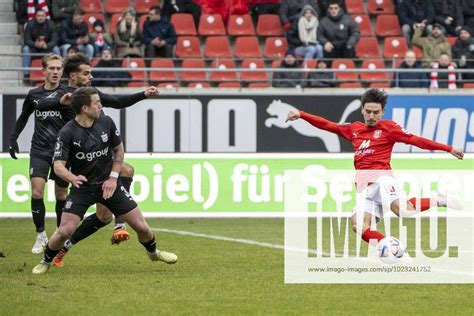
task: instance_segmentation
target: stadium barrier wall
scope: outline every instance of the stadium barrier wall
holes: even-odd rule
[[[132,164],[135,169],[134,182],[131,189],[132,194],[147,217],[282,217],[284,210],[284,175],[286,170],[302,170],[308,168],[318,168],[329,171],[340,170],[349,174],[353,169],[353,154],[290,154],[286,153],[272,154],[265,153],[253,154],[208,154],[126,154],[126,161]],[[11,159],[8,154],[0,154],[0,175],[1,181],[0,196],[1,204],[0,217],[30,217],[30,184],[28,176],[28,154],[21,154],[18,160]],[[403,169],[413,173],[417,170],[423,170],[427,173],[436,175],[437,171],[445,173],[454,170],[463,174],[464,181],[471,181],[470,185],[464,185],[463,190],[471,190],[474,185],[474,154],[468,154],[462,162],[445,153],[427,154],[394,154],[392,165],[395,170]],[[335,204],[338,200],[333,194],[334,188],[329,185],[324,190],[324,213],[328,216],[335,215]],[[48,212],[54,211],[54,184],[50,180],[44,196]],[[355,199],[353,193],[343,204],[343,209],[346,215],[351,215]],[[349,188],[352,184],[352,176],[349,180]]]
[[[127,152],[187,152],[191,153],[210,152],[241,152],[252,153],[275,152],[351,152],[352,148],[350,143],[334,135],[314,128],[302,121],[287,124],[283,121],[289,110],[296,108],[325,117],[336,122],[351,122],[362,119],[359,108],[361,91],[355,90],[324,90],[318,93],[293,90],[266,89],[261,92],[226,91],[222,90],[211,92],[166,92],[157,98],[144,100],[129,108],[120,110],[106,109],[106,113],[112,117],[120,128]],[[469,90],[450,93],[426,93],[427,90],[415,91],[394,90],[390,95],[384,118],[393,119],[412,133],[462,148],[467,152],[474,152],[474,94]],[[21,112],[22,104],[27,90],[16,91],[0,94],[0,120],[2,124],[0,131],[0,146],[3,152],[8,152],[9,139],[17,118]],[[33,116],[18,140],[21,152],[28,152],[33,131]],[[394,148],[394,152],[420,152],[420,149],[398,143]],[[115,93],[136,92],[136,90],[122,90]]]

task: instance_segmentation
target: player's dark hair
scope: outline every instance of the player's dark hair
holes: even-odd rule
[[[373,88],[366,91],[361,98],[362,108],[364,107],[366,103],[377,103],[381,104],[382,108],[382,110],[384,110],[388,97],[386,92],[385,91],[374,88]]]
[[[47,53],[49,54],[44,55],[41,60],[42,65],[43,69],[46,69],[47,67],[48,62],[52,60],[59,60],[64,68],[64,59],[60,56],[56,54],[51,53]]]
[[[83,65],[91,65],[89,58],[84,54],[82,53],[78,53],[68,58],[64,66],[64,72],[68,78],[71,73],[80,71],[80,66]]]
[[[92,102],[91,96],[94,94],[98,94],[98,92],[94,87],[86,86],[88,87],[83,87],[79,88],[72,94],[71,99],[71,105],[73,109],[74,109],[76,114],[80,114],[83,106],[90,106]]]

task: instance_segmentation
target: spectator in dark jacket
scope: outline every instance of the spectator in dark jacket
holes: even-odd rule
[[[66,19],[71,17],[75,11],[79,8],[79,1],[75,0],[52,0],[52,17],[55,22],[61,22]]]
[[[464,24],[467,26],[472,30],[474,30],[474,1],[470,0],[461,0],[462,2],[462,10],[464,17]]]
[[[326,15],[329,7],[329,5],[331,2],[331,0],[317,0],[318,4],[320,13],[320,16],[319,17],[321,18]],[[344,12],[347,13],[345,2],[344,0],[339,0],[339,5]]]
[[[336,86],[335,76],[334,72],[330,71],[323,71],[321,72],[311,72],[308,76],[308,86],[317,88],[321,88],[332,87]],[[317,68],[321,70],[330,68],[330,62],[322,61],[320,61],[317,66]]]
[[[426,35],[431,34],[432,28],[434,21],[434,9],[431,0],[399,0],[397,4],[397,12],[402,30],[403,36],[404,36],[409,47],[412,47],[411,41],[411,37],[412,33],[416,27],[416,24],[422,23],[426,25],[425,29]]]
[[[404,60],[399,68],[402,69],[412,69],[412,72],[395,72],[394,77],[391,83],[391,87],[408,88],[427,88],[429,85],[428,77],[428,73],[416,71],[416,69],[422,69],[421,63],[416,60],[416,55],[414,51],[410,50],[406,52]]]
[[[24,36],[24,44],[22,51],[22,68],[29,68],[31,65],[32,54],[43,54],[34,57],[40,58],[45,54],[52,52],[59,55],[60,54],[59,49],[57,46],[58,39],[54,23],[50,20],[46,18],[45,10],[39,9],[36,12],[35,18],[29,21],[26,26]],[[28,79],[29,75],[29,70],[25,69],[24,72],[24,80]]]
[[[94,47],[89,43],[88,28],[87,24],[85,23],[83,14],[82,10],[78,9],[74,13],[70,18],[64,20],[61,25],[60,34],[60,40],[61,50],[64,58],[68,57],[67,56],[67,51],[70,46],[75,46],[78,51],[86,54],[88,58],[92,59],[94,54]]]
[[[464,18],[462,10],[462,5],[461,0],[433,0],[433,3],[435,15],[435,23],[441,24],[445,29],[445,34],[459,35],[460,27],[464,25]]]
[[[155,6],[150,8],[149,13],[149,17],[143,27],[143,37],[146,48],[146,57],[172,57],[173,48],[177,41],[176,34],[174,27],[167,19],[161,17],[161,7]]]
[[[188,13],[192,15],[196,26],[197,28],[199,23],[201,12],[201,7],[192,0],[164,0],[162,8],[162,17],[166,17],[169,20],[171,20],[171,15],[175,13]]]
[[[455,44],[452,48],[452,53],[453,59],[459,69],[474,69],[474,39],[472,36],[471,29],[465,26],[461,28],[460,35]],[[462,76],[463,79],[474,80],[474,73],[463,73]]]
[[[328,15],[322,18],[320,21],[317,32],[317,38],[320,44],[323,45],[325,58],[355,58],[355,46],[360,37],[360,32],[358,24],[348,15],[344,13],[339,5],[338,0],[331,0],[328,10]]]
[[[319,17],[319,8],[316,0],[282,0],[280,7],[280,14],[279,12],[281,22],[286,32],[289,29],[294,21],[299,19],[301,11],[305,5],[311,5]]]
[[[272,85],[273,87],[294,88],[299,88],[304,86],[304,73],[300,71],[291,71],[295,69],[299,69],[299,63],[295,57],[294,51],[290,49],[285,54],[285,56],[279,68],[280,69],[286,69],[289,71],[281,72],[274,72],[273,76]]]
[[[94,78],[93,83],[94,86],[106,86],[121,87],[126,86],[129,81],[130,83],[131,76],[129,72],[125,70],[121,71],[120,70],[112,71],[99,71],[94,69],[100,68],[121,68],[121,64],[120,60],[116,60],[112,59],[112,52],[110,48],[104,48],[101,54],[101,58],[97,65],[94,68],[92,73]]]

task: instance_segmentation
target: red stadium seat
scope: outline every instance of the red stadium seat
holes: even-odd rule
[[[395,12],[395,8],[392,0],[369,0],[368,3],[368,11],[369,13],[374,15],[379,14],[394,14]]]
[[[171,22],[173,25],[178,36],[185,35],[197,35],[197,33],[192,14],[178,13],[176,13],[171,16]]]
[[[285,52],[288,50],[288,43],[286,38],[284,37],[267,37],[265,41],[264,53],[264,57],[267,58],[280,58],[284,57]]]
[[[415,45],[413,45],[412,49],[415,53],[416,57],[417,58],[419,59],[423,57],[423,50],[419,47]],[[403,57],[405,56],[401,56],[399,57]]]
[[[362,87],[361,83],[357,82],[345,82],[347,83],[342,83],[338,86],[341,88],[362,88]]]
[[[306,66],[308,69],[312,69],[316,68],[317,64],[318,64],[318,60],[314,59],[311,59],[307,61]]]
[[[148,18],[148,15],[145,14],[145,15],[140,16],[139,21],[139,27],[142,32],[143,30],[143,26],[145,22]]]
[[[358,23],[361,35],[362,36],[373,36],[374,34],[371,24],[369,16],[364,14],[360,14],[356,15],[351,16],[355,22]]]
[[[96,20],[101,20],[105,23],[103,24],[106,25],[104,15],[100,13],[88,13],[83,15],[84,19],[84,20],[88,26],[89,33],[90,31],[91,33],[93,29],[93,25]]]
[[[227,29],[227,33],[232,36],[255,35],[255,31],[252,20],[250,14],[247,14],[243,15],[232,15],[229,17]]]
[[[202,72],[188,71],[183,71],[180,76],[181,80],[186,82],[193,81],[200,81],[202,82],[207,80],[205,71],[203,70]],[[204,69],[205,67],[205,63],[203,59],[184,59],[181,68],[200,68]]]
[[[150,66],[152,68],[169,68],[171,71],[156,70],[150,69],[149,78],[151,82],[172,82],[177,81],[177,77],[174,70],[175,66],[172,59],[164,58],[160,58],[158,59],[153,59]]]
[[[81,0],[80,3],[80,7],[83,11],[85,13],[102,13],[103,11],[102,6],[102,2],[99,0]]]
[[[151,8],[153,6],[159,6],[160,4],[160,0],[135,0],[135,8],[136,12],[140,14],[144,14],[148,13],[150,7]]]
[[[131,6],[130,0],[105,0],[105,12],[109,14],[118,13],[122,13],[122,15],[124,11]]]
[[[237,82],[222,82],[218,84],[218,87],[221,88],[241,88],[241,84]]]
[[[257,37],[253,36],[244,36],[242,37],[237,37],[235,44],[234,52],[234,56],[238,58],[261,57],[259,41],[258,41]]]
[[[357,43],[355,47],[356,55],[359,58],[379,58],[380,56],[380,51],[379,51],[377,39],[374,37],[361,37],[359,41]]]
[[[176,82],[161,82],[163,83],[159,83],[157,87],[167,89],[174,89],[179,88],[179,84]]]
[[[384,14],[382,15],[378,15],[376,21],[376,35],[381,37],[392,36],[400,36],[401,34],[401,30],[398,16],[394,14]]]
[[[198,37],[192,36],[180,36],[179,38],[178,36],[175,52],[176,57],[183,58],[201,57],[200,43]]]
[[[463,87],[466,89],[474,89],[474,83],[464,83]]]
[[[100,60],[100,58],[92,58],[91,60],[91,64],[92,68],[96,67]]]
[[[41,71],[42,65],[41,58],[35,58],[37,59],[32,59],[31,68],[40,68],[40,70],[30,70],[30,81],[33,83],[39,82],[41,83],[43,82],[45,78],[43,72]]]
[[[375,82],[370,84],[369,87],[370,88],[376,88],[381,89],[390,88],[390,83],[386,81],[387,82]]]
[[[376,81],[380,81],[384,82],[387,81],[387,74],[384,72],[361,72],[360,75],[360,80],[363,81],[367,82]],[[363,61],[361,68],[364,69],[385,69],[385,65],[383,60],[379,59],[368,59]]]
[[[192,82],[188,84],[187,87],[199,89],[202,88],[211,88],[211,86],[209,82]]]
[[[449,37],[445,37],[446,41],[452,46],[454,46],[457,40],[457,37],[451,36],[447,36]]]
[[[217,59],[212,62],[211,68],[224,70],[227,69],[232,69],[229,71],[218,71],[220,72],[212,71],[210,74],[210,81],[215,82],[220,82],[225,81],[230,82],[234,82],[238,81],[237,74],[233,69],[235,69],[235,64],[233,60],[231,59]]]
[[[271,87],[269,83],[267,82],[253,82],[248,85],[248,88],[269,88]]]
[[[112,15],[110,20],[109,33],[113,35],[117,32],[117,26],[121,19],[122,19],[123,15],[122,13],[116,13]]]
[[[222,57],[232,57],[229,41],[227,37],[228,36],[211,36],[207,38],[206,39],[206,40],[204,52],[204,56],[207,57],[211,58]]]
[[[257,34],[260,36],[280,36],[283,34],[282,29],[282,27],[279,15],[275,14],[261,14],[258,19],[257,28]]]
[[[198,30],[199,34],[203,36],[218,35],[225,35],[226,31],[224,25],[221,15],[215,14],[201,14]]]
[[[408,49],[406,41],[404,37],[386,37],[384,41],[384,48],[383,57],[386,58],[403,57]]]
[[[272,61],[272,68],[276,68],[280,67],[281,63],[282,63],[282,59],[279,59]]]
[[[334,59],[332,64],[332,68],[335,69],[341,69],[339,70],[348,69],[354,69],[355,67],[353,60],[349,59]],[[358,81],[358,77],[356,72],[336,72],[336,79],[340,81]]]
[[[129,70],[129,71],[131,75],[131,82],[127,85],[130,87],[141,87],[146,85],[148,79],[148,75],[146,70],[136,70],[138,71]],[[140,58],[125,58],[122,62],[122,67],[127,68],[144,68],[146,67],[144,59]]]
[[[250,82],[262,82],[260,81],[267,82],[268,78],[266,72],[241,72],[240,79],[241,77],[241,81]],[[261,59],[247,59],[243,60],[241,68],[244,69],[265,69],[265,64],[263,60]]]
[[[364,7],[363,0],[345,0],[346,7],[347,11],[347,13],[352,15],[357,14],[365,14],[366,12],[365,8]]]

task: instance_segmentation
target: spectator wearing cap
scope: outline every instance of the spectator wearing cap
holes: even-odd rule
[[[434,24],[432,32],[428,37],[422,38],[421,36],[423,32],[425,25],[424,23],[421,23],[416,27],[412,41],[413,44],[423,49],[423,57],[422,66],[425,68],[431,68],[432,63],[436,62],[442,53],[447,53],[451,58],[451,48],[450,44],[446,40],[443,33],[443,27],[439,24]]]
[[[93,86],[108,86],[119,87],[126,86],[129,81],[130,83],[131,76],[129,72],[125,70],[122,71],[118,70],[112,71],[98,70],[96,69],[103,68],[121,68],[121,61],[113,58],[112,50],[107,47],[102,50],[101,57],[98,63],[94,68],[92,73],[93,75]]]
[[[123,15],[121,20],[117,25],[116,31],[114,35],[114,42],[116,47],[117,53],[117,57],[121,58],[126,57],[143,57],[142,40],[142,35],[139,30],[139,26],[136,17],[136,13],[135,9],[131,7],[126,10]]]
[[[434,21],[439,24],[443,27],[446,34],[458,35],[461,28],[464,24],[464,20],[462,4],[461,0],[432,0],[433,3],[435,16]]]
[[[52,17],[55,22],[61,22],[66,19],[71,17],[75,11],[79,8],[79,1],[75,0],[52,0],[51,5],[52,3]]]
[[[404,60],[400,65],[399,69],[409,69],[413,71],[407,72],[395,72],[394,77],[391,83],[391,87],[408,88],[427,88],[429,85],[428,77],[427,73],[416,71],[416,69],[422,69],[420,62],[416,60],[416,55],[414,51],[408,50],[405,55]]]
[[[463,26],[460,31],[460,35],[455,44],[452,48],[452,53],[453,59],[455,63],[459,69],[474,69],[474,39],[472,36],[472,32],[470,28],[466,26]],[[474,80],[474,73],[462,73],[462,78],[470,81]]]
[[[324,56],[327,58],[355,58],[355,46],[360,37],[360,32],[358,24],[348,15],[344,13],[339,4],[338,0],[332,0],[329,5],[328,10],[328,14],[320,20],[317,32],[317,38],[318,40],[324,48]]]
[[[60,55],[59,49],[57,46],[58,38],[55,29],[54,22],[46,18],[46,14],[44,10],[38,9],[35,14],[35,18],[27,22],[24,34],[24,42],[25,44],[22,49],[22,64],[24,75],[24,79],[27,80],[29,76],[29,71],[28,69],[31,65],[32,53],[33,57],[40,58],[45,54],[52,52]]]
[[[289,88],[299,88],[304,86],[304,73],[300,71],[293,71],[299,68],[299,63],[295,57],[294,50],[290,49],[285,54],[285,56],[281,63],[280,67],[277,69],[284,69],[288,71],[280,71],[274,72],[273,74],[272,87]]]
[[[65,59],[67,55],[67,51],[71,46],[75,46],[78,51],[86,54],[89,59],[93,58],[94,52],[94,48],[89,42],[89,38],[88,27],[84,20],[83,12],[81,9],[77,9],[71,17],[66,19],[61,23],[60,34],[60,42],[62,54]]]
[[[321,71],[317,72],[311,72],[308,76],[308,82],[307,86],[317,88],[335,87],[336,85],[335,72],[327,70],[331,67],[331,61],[318,61],[317,68]],[[323,71],[322,70],[326,69],[326,71]]]
[[[167,18],[161,18],[161,8],[158,6],[154,6],[149,9],[149,16],[143,27],[143,32],[144,42],[146,46],[146,57],[152,58],[157,57],[172,57],[173,49],[177,41],[176,33],[174,27]]]
[[[313,7],[314,11],[318,14],[315,15],[319,16],[319,8],[316,0],[282,0],[279,11],[280,19],[284,29],[287,31],[289,30],[293,23],[299,19],[301,11],[305,5],[309,5]]]
[[[102,50],[106,48],[111,49],[113,45],[113,39],[111,34],[105,32],[105,27],[103,21],[98,18],[93,24],[93,30],[89,35],[91,44],[94,46],[94,54],[96,57],[101,56]]]
[[[434,10],[432,2],[428,0],[398,0],[396,8],[402,30],[403,35],[405,38],[407,43],[411,48],[411,37],[413,32],[417,26],[417,24],[423,23],[426,26],[424,35],[431,34],[432,28],[434,21]]]

